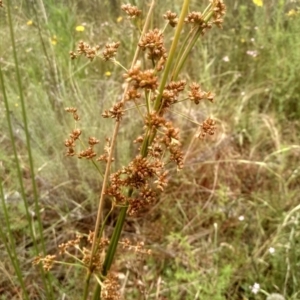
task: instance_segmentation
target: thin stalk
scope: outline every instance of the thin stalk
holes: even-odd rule
[[[89,269],[85,279],[84,288],[83,295],[83,299],[87,299],[88,295],[90,282],[91,276],[91,272]]]
[[[99,300],[101,296],[101,286],[99,283],[96,287],[95,292],[94,290],[94,294],[92,299],[95,300]]]
[[[100,228],[102,216],[103,207],[104,203],[105,190],[108,182],[108,178],[110,173],[110,168],[113,156],[115,144],[116,144],[116,139],[119,131],[120,121],[116,121],[116,122],[112,139],[111,143],[111,147],[105,172],[103,180],[101,193],[99,203],[96,222],[94,231],[93,244],[92,242],[91,256],[90,261],[89,270],[86,277],[85,284],[83,299],[86,300],[88,295],[90,280],[91,274],[92,276],[93,266],[93,257],[95,254],[97,247],[97,241],[102,237],[98,237]]]
[[[106,256],[103,264],[102,273],[103,276],[106,276],[112,264],[116,249],[118,245],[119,240],[122,230],[126,216],[128,205],[121,208],[118,218],[117,223],[114,229]],[[133,191],[131,189],[128,196],[130,197],[131,196]]]
[[[145,97],[147,109],[147,113],[150,114],[151,110],[150,105],[150,93],[145,91]]]
[[[138,112],[142,119],[143,119],[143,114],[140,108],[141,106],[142,105],[138,105],[136,101],[137,100],[134,100],[135,106],[135,108]]]
[[[17,151],[15,146],[11,123],[9,124],[10,130],[10,135],[13,146],[14,152],[18,173],[22,196],[26,211],[26,216],[30,226],[30,231],[31,237],[33,242],[36,255],[41,253],[46,254],[45,242],[44,241],[43,228],[40,213],[40,209],[38,199],[38,194],[35,179],[34,167],[30,141],[30,136],[28,128],[27,115],[24,96],[23,91],[21,77],[19,67],[14,34],[13,23],[11,15],[10,1],[8,1],[7,9],[10,34],[12,44],[13,56],[15,64],[16,75],[22,111],[23,122],[26,141],[27,150],[29,161],[31,176],[31,181],[33,189],[34,202],[35,206],[35,211],[37,218],[38,223],[39,239],[41,243],[42,249],[40,250],[37,243],[37,240],[34,233],[32,221],[28,205],[26,198],[24,187],[22,179],[22,174],[21,169],[18,158]],[[42,273],[42,277],[46,289],[47,295],[49,299],[53,299],[53,291],[51,282],[50,277],[46,275],[41,267]],[[9,123],[10,122],[9,113],[9,109],[6,112]],[[5,100],[7,108],[9,108],[8,103],[7,99]],[[48,281],[48,284],[45,282]],[[4,83],[3,86],[4,89]]]
[[[99,173],[102,178],[104,177],[102,170],[101,170],[94,160],[92,160],[93,165],[95,166]]]
[[[1,175],[0,178],[0,197],[1,199],[4,216],[6,227],[1,224],[0,229],[0,237],[5,247],[6,251],[6,252],[9,256],[9,257],[14,269],[21,287],[21,289],[23,293],[23,297],[27,300],[29,300],[29,298],[24,282],[21,269],[20,268],[20,263],[18,259],[18,256],[16,252],[16,246],[10,224],[9,216],[5,201],[2,184]],[[1,82],[3,86],[3,78],[1,69],[0,67],[0,72]],[[8,238],[8,243],[6,240],[7,236]],[[3,230],[5,227],[5,234]]]
[[[2,88],[2,92],[4,101],[7,121],[9,132],[11,142],[13,150],[16,166],[20,186],[20,190],[25,208],[26,215],[29,225],[30,235],[33,242],[34,248],[36,253],[38,253],[37,242],[35,238],[35,235],[33,231],[32,219],[29,210],[28,204],[26,198],[25,190],[22,178],[22,173],[17,153],[15,141],[12,126],[9,106],[4,83],[4,79],[1,66],[0,68],[0,80]],[[10,227],[8,216],[6,212],[6,208],[5,203],[2,203],[9,235],[9,240],[11,247],[9,251],[7,251],[10,257],[22,289],[24,293],[24,297],[28,300],[28,296],[24,286],[23,285],[22,273],[21,272],[19,262],[17,259],[16,251],[15,253],[16,248]],[[1,198],[4,199],[2,188],[2,184],[0,181],[1,187]],[[44,277],[42,277],[44,282],[45,287],[47,288],[47,284],[44,280]],[[4,238],[6,236],[2,236],[3,241],[5,244]]]
[[[39,16],[37,11],[35,5],[32,5],[32,6],[35,16],[37,24],[36,29],[37,27],[38,33],[42,47],[44,54],[46,58],[47,62],[49,66],[49,70],[52,70],[52,66],[50,58],[47,51],[47,47],[45,43],[43,38],[40,24],[39,20]],[[52,72],[49,73],[52,75]]]
[[[54,50],[53,46],[51,42],[48,42],[48,45],[51,50],[52,60],[52,69],[54,73],[54,81],[58,90],[59,94],[61,94],[61,86],[59,83],[59,71],[56,62]],[[49,24],[47,15],[44,3],[44,1],[40,0],[39,1],[39,5],[42,12],[43,17],[46,25],[46,28],[49,28]],[[51,33],[49,29],[46,29],[49,37],[51,37]],[[40,35],[41,41],[42,39],[42,35]],[[35,11],[36,13],[36,10]]]
[[[46,252],[43,234],[42,221],[41,223],[40,210],[38,199],[37,186],[36,186],[34,170],[33,159],[31,149],[31,144],[29,131],[28,127],[27,114],[23,92],[22,84],[17,55],[12,21],[11,16],[10,9],[10,5],[8,5],[8,15],[10,31],[11,38],[13,51],[13,55],[15,63],[15,67],[19,92],[20,100],[22,109],[22,113],[24,129],[26,140],[26,144],[27,148],[30,167],[32,184],[34,196],[35,203],[35,207],[39,225],[40,240],[41,240],[43,254],[47,253]]]
[[[105,225],[114,208],[114,206],[112,206],[110,211],[109,212],[106,216],[103,222],[102,228],[101,229],[99,233],[99,237],[101,237],[104,231],[105,227]]]
[[[187,120],[191,123],[196,125],[198,126],[202,125],[200,123],[192,119],[188,116],[185,114],[180,112],[173,109],[168,109],[168,111],[173,113],[174,114],[178,115],[183,118]]]
[[[201,29],[199,27],[198,29],[194,28],[196,29],[192,31],[192,34],[188,43],[185,47],[183,52],[178,61],[172,73],[172,80],[176,81],[179,74],[182,68],[185,63],[188,56],[192,48],[193,48],[201,33]]]
[[[187,45],[189,40],[190,40],[191,36],[196,29],[195,27],[191,29],[183,42],[179,51],[177,55],[177,57],[174,65],[173,70],[171,74],[171,79],[174,80],[173,77],[174,77],[173,74],[175,69],[177,69],[178,61],[179,63],[180,59],[182,56],[185,50],[186,46]]]
[[[134,109],[136,109],[141,107],[145,107],[148,105],[146,104],[137,104],[135,101],[135,105],[128,108],[124,109],[124,112]]]
[[[6,110],[6,116],[9,133],[12,146],[16,165],[17,174],[19,181],[20,186],[20,190],[24,203],[27,219],[29,223],[29,227],[31,239],[32,239],[36,255],[37,253],[38,255],[39,251],[35,237],[32,227],[32,220],[31,216],[29,212],[28,202],[26,200],[26,196],[23,182],[22,177],[22,173],[21,168],[18,157],[15,140],[12,126],[11,117],[9,112],[10,110],[8,101],[4,84],[2,69],[0,67],[0,74],[2,87],[2,91],[4,98],[4,102]],[[8,4],[8,17],[10,17],[10,7]],[[23,93],[22,96],[23,98]]]
[[[89,287],[90,280],[91,278],[92,272],[89,268],[88,271],[88,276],[86,276],[86,284],[85,284],[83,297],[86,298],[88,297]],[[110,211],[106,216],[104,220],[100,231],[99,230],[99,234],[98,238],[102,238],[101,237],[104,231],[105,225],[107,221],[109,216],[112,212],[113,210],[113,206]]]
[[[122,207],[119,214],[117,221],[117,223],[114,229],[107,252],[103,266],[101,274],[104,278],[106,276],[112,264],[118,244],[125,220],[127,212],[128,206],[127,204],[126,206]],[[101,286],[98,284],[95,290],[93,300],[99,300],[100,298],[101,290]],[[131,195],[132,191],[131,189],[129,192],[129,196]]]
[[[148,128],[146,134],[146,135],[141,147],[141,153],[143,157],[145,157],[148,150],[148,148],[149,144],[148,144],[150,136],[150,132],[151,132],[150,128]]]

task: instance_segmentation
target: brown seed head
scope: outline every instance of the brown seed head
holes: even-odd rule
[[[175,143],[171,144],[170,144],[169,148],[170,154],[170,161],[174,161],[177,165],[178,170],[183,168],[184,159],[184,155],[181,149],[180,150],[180,146]]]
[[[92,146],[89,147],[85,150],[81,151],[78,156],[78,158],[82,159],[81,158],[91,159],[96,156],[96,153],[94,151]]]
[[[217,123],[214,120],[209,117],[200,125],[200,133],[198,134],[198,138],[203,139],[207,134],[212,135],[215,133],[216,128],[215,124]]]
[[[163,57],[165,60],[167,56],[166,54],[166,50],[163,43],[164,41],[162,32],[158,29],[153,29],[155,30],[151,30],[144,35],[141,40],[138,44],[140,48],[144,51],[147,49],[148,51],[147,58],[156,61]]]
[[[190,12],[186,18],[185,17],[185,22],[188,23],[195,25],[193,26],[198,26],[201,30],[201,34],[203,35],[208,28],[209,30],[212,26],[212,24],[211,22],[207,22],[205,21],[203,16],[201,12]]]
[[[99,156],[96,160],[99,161],[103,161],[108,162],[109,154],[110,156],[111,146],[111,140],[110,138],[106,138],[106,143],[104,149],[104,151],[105,153]],[[112,161],[114,161],[114,158],[112,158]]]
[[[65,142],[65,146],[68,147],[72,147],[70,148],[75,147],[75,144],[73,139],[66,139]]]
[[[103,283],[103,286],[101,290],[101,299],[106,300],[117,300],[121,299],[121,296],[119,290],[120,290],[120,286],[118,282],[118,278],[115,274],[111,273],[109,273],[107,277],[105,279]]]
[[[82,41],[81,40],[78,44],[77,51],[78,55],[83,55],[85,56],[92,61],[96,56],[100,47],[100,46],[91,47],[90,45]],[[72,59],[74,57],[73,52],[71,56]]]
[[[66,110],[65,111],[72,113],[73,113],[77,112],[77,108],[73,107],[68,107],[64,109]]]
[[[134,244],[127,238],[125,238],[118,243],[121,244],[123,249],[125,250],[129,250],[129,251],[133,250],[135,253],[146,254],[148,255],[151,254],[151,250],[145,248],[145,243],[142,241],[138,242],[135,244]]]
[[[164,109],[169,108],[172,104],[176,103],[178,99],[179,93],[183,91],[185,87],[186,83],[185,79],[180,81],[174,82],[175,81],[170,82],[165,88],[162,95],[162,109]]]
[[[128,200],[129,204],[129,208],[128,213],[132,216],[136,215],[141,211],[156,203],[157,201],[157,193],[147,184],[146,184],[140,188],[140,190],[139,194],[135,197],[129,198]]]
[[[70,51],[69,54],[71,59],[73,60],[77,58],[77,54],[73,51]]]
[[[199,104],[200,101],[204,99],[208,99],[209,101],[213,102],[214,98],[213,94],[210,92],[208,92],[202,91],[200,85],[196,83],[192,83],[190,86],[190,91],[188,94],[189,99],[195,103],[195,104]]]
[[[189,13],[185,19],[185,22],[188,23],[201,24],[205,23],[204,18],[203,20],[203,16],[201,12],[194,12],[196,11]]]
[[[94,254],[92,264],[93,270],[99,271],[102,267],[104,258],[103,255],[103,251],[108,244],[109,244],[109,240],[106,238],[100,238],[102,239],[98,240],[98,244],[96,248],[97,250]],[[83,247],[82,251],[83,255],[82,262],[84,265],[89,266],[91,262],[91,250],[87,248]],[[88,241],[91,245],[93,241],[93,232],[90,232],[88,237]]]
[[[42,262],[43,268],[45,271],[49,271],[53,266],[53,265],[55,262],[56,255],[48,255],[43,258],[41,255],[38,256],[34,259],[33,264],[36,265]]]
[[[71,139],[75,140],[74,141],[78,139],[81,134],[81,130],[77,128],[78,129],[74,129],[70,135]]]
[[[177,14],[172,12],[170,10],[166,12],[167,13],[163,15],[164,19],[165,19],[169,21],[169,25],[173,27],[175,27],[177,25],[178,21]]]
[[[148,114],[145,119],[145,125],[149,127],[155,127],[156,129],[164,125],[165,125],[166,121],[164,117],[159,116],[157,113],[153,112],[153,113]]]
[[[74,156],[76,154],[74,148],[70,147],[69,147],[66,152],[66,156]]]
[[[121,119],[124,114],[123,105],[124,107],[124,102],[117,102],[109,111],[105,110],[103,114],[102,112],[102,117],[107,118],[112,117],[110,118],[115,118],[117,122],[118,121],[121,120]]]
[[[144,139],[144,137],[142,136],[137,137],[134,141],[134,143],[142,143]]]
[[[148,90],[156,90],[158,85],[158,78],[159,77],[155,76],[155,71],[152,69],[141,71],[138,66],[134,66],[133,68],[129,70],[125,75],[124,73],[124,78],[128,81],[132,81],[135,89],[142,88]]]
[[[164,191],[164,189],[167,185],[168,183],[167,174],[168,176],[168,171],[166,171],[164,172],[158,176],[158,178],[154,183],[158,186],[156,187],[162,191]]]
[[[66,109],[65,107],[65,111],[69,112],[73,114],[73,119],[76,121],[80,120],[79,115],[77,113],[77,108],[71,107],[67,107]]]
[[[94,137],[89,137],[89,142],[88,140],[89,145],[93,146],[94,145],[99,143],[99,140]]]
[[[130,19],[133,19],[137,17],[141,14],[142,11],[137,8],[136,6],[132,6],[131,4],[125,4],[121,6],[121,9],[126,12],[126,13]]]
[[[115,57],[117,50],[120,44],[120,42],[115,42],[113,43],[108,43],[105,45],[105,49],[102,53],[104,60],[108,61],[109,60],[114,57]]]
[[[139,93],[136,89],[132,88],[133,89],[128,90],[125,96],[125,101],[135,100],[140,98],[141,97],[141,93]]]
[[[158,137],[156,137],[154,141],[150,147],[149,146],[149,150],[148,155],[151,157],[157,158],[157,159],[162,157],[163,152],[163,150],[164,152],[163,147],[159,141]]]
[[[68,249],[69,248],[73,248],[79,246],[82,236],[78,234],[77,234],[75,239],[71,240],[70,239],[67,243],[63,243],[58,246],[59,250],[59,254],[64,254]]]
[[[70,135],[70,139],[66,139],[65,141],[65,145],[68,149],[67,148],[66,156],[74,156],[75,154],[75,149],[74,151],[75,143],[76,139],[78,139],[81,133],[80,129],[75,129]]]
[[[214,21],[213,23],[217,25],[218,27],[222,27],[223,19],[221,18],[225,15],[226,11],[226,7],[223,0],[210,0],[210,1],[214,7],[213,11],[213,15]]]

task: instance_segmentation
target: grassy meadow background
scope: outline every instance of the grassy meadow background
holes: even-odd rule
[[[184,299],[219,300],[266,299],[269,293],[279,293],[287,299],[300,300],[300,45],[300,1],[265,0],[261,7],[248,0],[225,0],[227,11],[223,30],[213,30],[203,37],[190,56],[182,77],[200,83],[205,90],[211,90],[217,95],[214,104],[206,103],[196,106],[182,105],[175,121],[182,127],[181,136],[185,149],[189,149],[184,171],[173,170],[170,184],[157,205],[137,218],[128,218],[123,236],[142,242],[154,252],[150,257],[136,257],[129,253],[120,255],[115,266],[122,284],[126,286],[124,299]],[[122,3],[117,0],[67,1],[38,0],[34,1],[3,1],[4,7],[0,9],[0,65],[1,69],[0,94],[0,178],[1,182],[0,239],[0,299],[23,299],[20,278],[26,288],[29,299],[47,299],[39,269],[31,263],[38,253],[31,238],[42,231],[44,248],[48,254],[56,253],[58,245],[73,238],[76,232],[86,233],[93,229],[101,184],[101,179],[91,162],[65,156],[64,142],[75,123],[64,111],[65,107],[76,106],[81,119],[80,126],[85,137],[94,136],[102,141],[98,149],[101,153],[105,137],[111,135],[114,121],[103,119],[100,114],[121,96],[124,70],[98,59],[90,63],[82,58],[74,61],[69,58],[69,51],[74,50],[80,40],[103,47],[107,41],[121,41],[117,57],[125,66],[129,66],[139,37],[137,29],[126,18],[119,8]],[[52,299],[80,299],[83,276],[76,268],[62,265],[54,268],[49,275],[52,283]],[[132,140],[139,134],[140,124],[135,123],[134,113],[125,120],[118,139],[115,166],[119,167],[131,160],[133,149]],[[217,133],[202,141],[192,142],[195,131],[193,124],[181,116],[188,113],[201,122],[209,115],[217,120]],[[155,27],[162,28],[165,24],[162,16],[168,9],[180,12],[181,2],[177,1],[158,1],[152,21]],[[9,24],[9,7],[12,22],[19,75],[17,71]],[[208,1],[192,1],[192,10],[203,9]],[[147,13],[147,1],[137,0],[131,2]],[[169,27],[165,34],[167,41],[172,31]],[[37,201],[41,208],[38,216],[35,210]],[[18,261],[19,274],[11,261]],[[30,174],[34,167],[34,185]],[[26,139],[26,125],[28,129],[29,145]],[[39,225],[38,217],[42,220],[42,229]],[[27,122],[24,123],[24,108]]]

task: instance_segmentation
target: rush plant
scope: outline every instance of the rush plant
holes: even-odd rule
[[[92,46],[81,40],[76,50],[70,52],[71,59],[78,59],[81,55],[92,61],[100,59],[113,63],[124,69],[122,97],[110,108],[103,112],[102,117],[115,119],[114,128],[110,137],[105,138],[103,154],[96,153],[96,145],[101,142],[95,137],[89,137],[86,145],[82,136],[84,132],[79,127],[80,109],[69,107],[65,110],[72,115],[76,124],[65,143],[67,156],[91,161],[102,177],[102,187],[99,198],[97,217],[95,225],[87,237],[87,247],[82,247],[82,236],[59,246],[60,253],[68,256],[75,260],[75,264],[81,266],[86,272],[82,299],[88,299],[92,293],[94,299],[119,299],[120,295],[117,277],[111,269],[115,259],[118,247],[145,254],[151,253],[141,243],[133,244],[128,240],[121,240],[121,234],[127,215],[134,216],[143,210],[147,210],[156,203],[168,184],[168,169],[171,163],[175,164],[178,170],[183,169],[185,156],[179,134],[181,130],[174,125],[174,115],[183,115],[175,111],[174,106],[190,101],[196,105],[205,99],[212,103],[215,97],[211,91],[204,91],[197,82],[187,82],[182,71],[190,53],[199,38],[214,26],[222,27],[225,6],[222,0],[210,0],[208,6],[201,12],[195,11],[189,12],[190,0],[184,0],[179,16],[168,10],[163,17],[166,21],[164,29],[150,28],[155,2],[152,1],[146,17],[144,18],[141,10],[128,4],[121,7],[135,25],[143,23],[139,40],[130,66],[123,66],[116,53],[122,49],[122,44],[118,41],[109,43],[102,49],[98,46]],[[127,126],[129,121],[127,116],[134,108],[139,119],[141,131],[132,142],[136,147],[132,159],[127,165],[115,170],[114,166],[116,142],[121,128]],[[214,135],[217,123],[209,117],[204,121],[192,120],[196,127],[195,136],[201,140],[208,135]],[[37,256],[35,264],[41,263],[47,271],[55,264],[59,262],[56,255]],[[112,212],[117,216],[112,234],[108,236],[106,228],[108,219]],[[170,46],[163,36],[168,30],[175,30]],[[104,201],[110,201],[110,212],[104,210]],[[74,256],[74,247],[77,251]]]

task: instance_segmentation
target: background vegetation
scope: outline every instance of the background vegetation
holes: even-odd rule
[[[153,256],[137,258],[129,254],[120,256],[117,267],[122,282],[126,287],[126,299],[265,299],[268,293],[280,293],[287,299],[300,299],[299,195],[300,189],[300,103],[299,99],[300,91],[300,22],[299,1],[268,0],[260,7],[250,1],[226,0],[227,14],[222,31],[216,30],[205,36],[190,56],[184,76],[198,82],[217,95],[215,105],[183,106],[181,113],[190,112],[201,121],[209,114],[217,119],[218,129],[214,137],[192,143],[193,126],[178,114],[178,120],[184,128],[181,135],[189,152],[184,170],[174,174],[170,187],[156,207],[137,218],[128,219],[124,234],[134,240],[142,241],[153,250]],[[113,121],[103,121],[101,114],[122,93],[122,69],[98,60],[88,64],[85,60],[71,61],[67,52],[74,50],[79,40],[103,46],[107,41],[121,41],[118,59],[125,65],[129,65],[139,34],[121,12],[119,1],[10,1],[10,5],[22,88],[20,93],[11,41],[6,2],[0,12],[0,64],[3,76],[0,110],[0,169],[2,204],[0,214],[1,237],[0,252],[0,299],[20,299],[20,281],[11,261],[9,242],[14,241],[21,272],[30,299],[46,299],[37,268],[31,265],[35,252],[30,231],[38,232],[38,218],[42,220],[46,253],[55,253],[59,244],[73,238],[76,232],[88,233],[93,227],[101,181],[94,167],[85,161],[64,157],[64,141],[73,125],[63,108],[70,106],[77,107],[81,117],[81,129],[103,141],[111,132]],[[53,270],[51,277],[54,299],[76,299],[81,287],[82,275],[73,268],[58,267]],[[128,161],[132,146],[130,142],[137,132],[133,115],[118,140],[116,168]],[[165,25],[161,15],[167,10],[180,11],[180,1],[158,1],[153,22],[158,27]],[[22,97],[26,106],[30,146],[34,165],[37,196],[31,180],[26,127],[22,113]],[[9,114],[24,188],[22,193],[7,120]],[[42,209],[39,217],[33,212],[37,197]],[[134,4],[147,12],[147,2],[136,0]],[[193,1],[193,10],[205,7],[198,1]],[[4,87],[9,104],[9,111],[4,104]],[[254,283],[260,284],[260,291],[255,294]],[[28,211],[32,220],[28,226]]]

